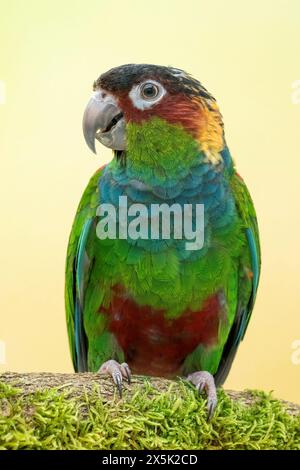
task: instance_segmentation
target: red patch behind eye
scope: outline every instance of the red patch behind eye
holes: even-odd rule
[[[120,286],[116,286],[113,290],[113,295],[110,306],[105,312],[109,318],[109,329],[114,335],[125,354],[125,358],[134,373],[172,377],[176,375],[185,359],[198,345],[211,346],[217,341],[220,316],[220,307],[218,295],[212,296],[206,300],[202,309],[196,312],[186,311],[178,318],[171,320],[166,319],[163,310],[155,310],[146,306],[139,306],[132,299],[128,298]]]
[[[150,109],[140,110],[136,108],[127,94],[119,96],[119,104],[124,113],[125,119],[129,122],[133,122],[138,123],[147,120],[153,116],[156,116],[172,124],[180,124],[193,135],[193,137],[197,138],[199,134],[199,130],[205,125],[205,120],[204,116],[201,112],[201,104],[194,99],[193,101],[183,94],[172,95],[170,94],[165,95],[158,103],[153,105]]]

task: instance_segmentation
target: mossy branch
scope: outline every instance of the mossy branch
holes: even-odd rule
[[[23,395],[31,394],[37,391],[43,391],[47,389],[64,390],[69,390],[69,397],[77,397],[85,393],[92,393],[96,386],[99,390],[105,401],[114,399],[116,395],[116,390],[112,383],[111,378],[106,375],[89,373],[68,374],[58,373],[21,373],[7,372],[0,375],[0,381],[10,385],[19,389]],[[132,378],[132,386],[129,386],[125,381],[123,386],[126,391],[125,398],[127,400],[139,389],[145,388],[145,383],[150,384],[157,391],[164,393],[172,386],[173,393],[179,397],[182,395],[182,387],[180,387],[180,382],[156,377],[147,377],[134,375]],[[227,390],[226,393],[230,398],[249,406],[257,399],[251,391],[237,391]],[[289,413],[296,414],[300,412],[300,405],[281,400]]]
[[[110,378],[100,374],[63,374],[41,373],[20,374],[7,372],[0,375],[0,449],[183,449],[300,449],[300,405],[274,399],[272,395],[257,391],[246,391],[240,392],[219,390],[218,397],[219,403],[214,417],[209,424],[206,419],[206,400],[198,394],[193,386],[182,380],[172,381],[164,379],[133,376],[131,387],[125,383],[123,398],[119,398]]]

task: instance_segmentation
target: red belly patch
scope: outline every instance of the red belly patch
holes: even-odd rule
[[[113,297],[109,308],[103,311],[108,315],[109,329],[114,335],[125,355],[126,360],[134,373],[171,377],[178,373],[186,357],[200,344],[204,346],[212,346],[217,340],[220,315],[219,295],[213,295],[205,301],[201,311],[186,311],[179,317],[172,320],[165,318],[165,311],[145,306],[140,306],[130,298],[126,294],[120,286],[116,286],[113,290]]]

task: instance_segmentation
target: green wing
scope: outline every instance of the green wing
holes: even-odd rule
[[[260,275],[261,257],[259,237],[259,232],[255,209],[253,203],[252,199],[246,185],[241,177],[236,173],[234,173],[231,182],[231,187],[235,197],[236,204],[244,225],[247,237],[249,250],[250,250],[253,277],[252,288],[252,307],[255,300]],[[248,320],[249,320],[251,312],[250,310]],[[245,331],[243,333],[244,336]]]
[[[217,384],[222,384],[226,378],[240,342],[243,338],[250,319],[254,304],[259,281],[260,273],[261,258],[258,227],[256,215],[253,203],[250,194],[243,180],[238,174],[234,172],[231,178],[231,186],[235,199],[237,208],[242,221],[247,243],[246,248],[240,260],[239,267],[238,304],[234,322],[224,348],[222,356],[215,378]],[[251,270],[247,269],[250,263]]]
[[[94,174],[84,192],[77,210],[71,231],[67,250],[65,288],[65,300],[67,327],[72,360],[75,371],[87,371],[87,343],[85,333],[83,327],[82,311],[83,303],[83,284],[84,272],[86,268],[85,251],[85,243],[93,220],[95,216],[97,207],[99,203],[98,182],[104,168],[103,166]]]

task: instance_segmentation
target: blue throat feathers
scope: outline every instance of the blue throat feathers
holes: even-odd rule
[[[183,208],[184,204],[204,204],[204,212],[205,240],[203,248],[197,252],[182,250],[185,240],[176,239],[166,240],[158,240],[144,239],[132,240],[128,239],[128,243],[132,243],[144,249],[155,252],[162,251],[173,245],[178,253],[179,258],[193,259],[204,255],[210,245],[210,237],[212,231],[225,229],[230,224],[236,215],[235,203],[230,190],[229,179],[233,166],[231,157],[227,147],[221,152],[222,161],[216,165],[206,161],[204,153],[198,152],[191,166],[184,171],[181,177],[174,178],[166,176],[163,184],[157,185],[154,177],[153,184],[134,172],[130,164],[130,157],[129,155],[124,166],[114,159],[105,169],[99,182],[99,194],[101,203],[110,203],[117,209],[120,196],[127,196],[128,207],[132,204],[141,203],[150,208],[150,204],[178,204]]]

